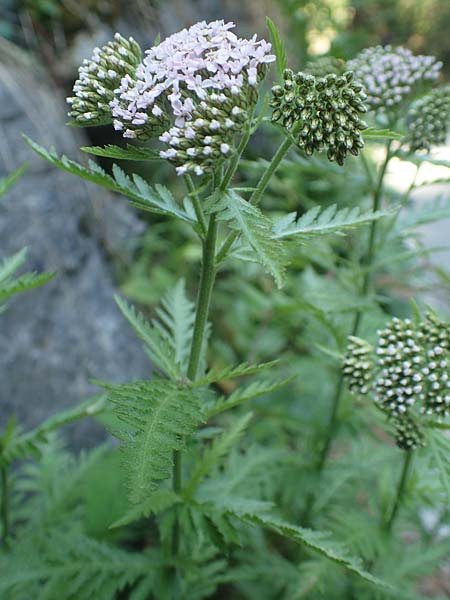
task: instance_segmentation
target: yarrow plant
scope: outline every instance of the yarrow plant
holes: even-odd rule
[[[72,123],[84,126],[107,124],[129,143],[81,148],[91,155],[127,161],[168,161],[182,177],[173,190],[145,178],[152,169],[134,173],[114,163],[110,173],[91,160],[85,166],[27,140],[35,152],[56,167],[127,198],[134,207],[158,216],[145,239],[145,260],[138,259],[138,281],[164,245],[166,265],[136,292],[134,267],[122,291],[142,305],[142,312],[118,295],[116,305],[143,344],[153,368],[151,378],[121,384],[99,381],[100,395],[24,433],[11,422],[0,436],[3,535],[11,549],[0,553],[0,596],[13,600],[27,598],[189,600],[223,597],[266,600],[303,597],[397,598],[415,590],[415,571],[423,552],[422,541],[403,553],[404,539],[390,533],[394,525],[417,529],[418,509],[411,518],[402,504],[413,452],[445,481],[429,502],[439,503],[450,479],[444,455],[449,406],[448,377],[450,334],[447,322],[430,311],[422,321],[393,318],[377,291],[380,246],[389,249],[393,263],[407,234],[398,234],[408,197],[386,212],[384,176],[393,156],[416,159],[404,135],[404,116],[414,105],[422,80],[434,82],[438,62],[397,49],[372,49],[362,55],[376,77],[376,87],[361,64],[322,60],[296,73],[289,66],[277,27],[268,19],[271,41],[239,38],[226,21],[201,22],[161,40],[146,51],[118,34],[81,66],[70,103]],[[99,449],[77,460],[67,457],[52,430],[87,415],[100,415],[120,444],[120,462],[115,449]],[[269,142],[262,157],[254,145],[256,160],[242,159],[248,143],[260,126],[282,137],[271,158]],[[386,418],[393,424],[397,443],[406,457],[395,497],[391,465],[400,454],[379,431]],[[388,123],[402,131],[371,128],[379,116],[378,92],[388,107],[403,107]],[[386,155],[380,167],[372,165],[364,143],[374,139],[386,140]],[[339,206],[314,201],[314,189],[332,190]],[[8,477],[13,463],[34,454],[38,461],[19,470],[16,478]],[[335,387],[329,422],[324,424],[322,399]],[[375,347],[365,340],[366,330],[373,320],[380,324]],[[172,248],[188,236],[190,250]],[[392,551],[401,559],[401,568],[392,568]],[[341,373],[335,386],[333,360]],[[276,82],[268,84],[271,63]],[[196,303],[189,298],[197,281]],[[174,282],[165,291],[159,280]],[[153,295],[162,290],[156,309]],[[380,478],[380,465],[390,470]]]

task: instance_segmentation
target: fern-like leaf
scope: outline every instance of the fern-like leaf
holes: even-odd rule
[[[7,443],[2,450],[2,458],[5,462],[10,463],[15,460],[24,459],[37,453],[41,444],[47,442],[49,434],[65,425],[84,418],[97,416],[107,410],[108,406],[106,395],[103,394],[89,399],[75,407],[58,413],[50,417],[36,428],[28,432],[22,434],[16,430],[14,435],[10,436]]]
[[[213,195],[208,204],[208,210],[217,213],[217,218],[228,223],[231,229],[242,235],[244,240],[253,250],[256,260],[270,272],[279,287],[283,286],[285,266],[287,261],[287,254],[283,243],[274,235],[272,223],[259,209],[245,200],[232,189],[221,195]]]
[[[6,177],[0,180],[0,197],[4,195],[16,182],[23,175],[27,168],[27,165],[25,164],[12,173]]]
[[[59,157],[54,151],[48,151],[25,136],[26,141],[35,152],[54,166],[64,171],[117,193],[125,195],[131,199],[131,204],[142,210],[167,216],[178,218],[189,223],[194,223],[192,211],[183,210],[176,202],[169,190],[159,185],[153,188],[149,185],[138,175],[128,176],[117,165],[113,165],[113,174],[109,175],[93,161],[89,161],[87,168],[64,156]]]
[[[292,377],[281,379],[259,380],[252,382],[246,386],[241,386],[230,394],[229,396],[220,398],[208,412],[209,417],[213,416],[241,405],[253,399],[273,392],[288,384],[294,378]]]
[[[365,225],[386,215],[386,213],[381,211],[362,213],[358,207],[338,209],[335,204],[322,211],[320,206],[314,207],[298,218],[295,213],[291,213],[283,217],[276,222],[274,226],[275,234],[275,239],[288,239],[303,242],[322,235],[329,234],[342,234],[347,230],[363,225]]]
[[[176,285],[165,294],[156,310],[157,317],[149,322],[141,314],[119,297],[114,297],[120,310],[134,330],[136,334],[144,343],[152,362],[172,379],[179,379],[186,374],[187,370],[189,351],[191,344],[195,314],[195,306],[186,296],[184,279],[180,279]]]
[[[226,457],[231,448],[237,445],[239,440],[245,431],[253,415],[252,413],[248,413],[235,421],[231,427],[214,440],[211,446],[206,449],[201,459],[196,464],[190,479],[185,488],[185,493],[187,497],[191,497],[198,486],[221,462],[224,457]]]
[[[50,600],[61,598],[68,600],[78,600],[92,598],[99,600],[110,600],[126,587],[132,585],[156,569],[156,562],[149,554],[128,552],[90,538],[79,531],[66,531],[54,530],[42,535],[35,535],[16,543],[12,552],[0,555],[0,569],[2,573],[0,580],[0,597],[15,600],[31,599]]]
[[[134,505],[128,510],[126,514],[112,524],[111,524],[110,528],[116,528],[131,524],[143,518],[148,518],[151,514],[156,515],[170,508],[181,501],[181,498],[171,490],[161,489],[154,492],[140,504]]]
[[[44,285],[54,278],[56,274],[54,273],[38,273],[32,272],[30,273],[26,273],[16,279],[9,281],[0,284],[0,301],[4,301],[14,295],[35,289]]]
[[[114,413],[128,426],[124,431],[114,432],[123,442],[123,462],[127,477],[130,501],[135,504],[143,502],[156,488],[156,483],[169,477],[171,473],[173,450],[184,450],[186,438],[195,431],[204,418],[199,397],[192,390],[180,387],[172,382],[155,378],[150,381],[143,381],[115,386],[107,384],[100,384],[109,391],[108,397],[114,406]]]
[[[249,501],[242,503],[234,501],[229,505],[227,500],[220,505],[224,511],[232,514],[244,522],[260,526],[275,532],[283,537],[287,538],[301,544],[340,565],[364,580],[382,588],[389,588],[388,584],[377,578],[364,569],[361,559],[351,556],[343,545],[331,540],[329,534],[304,528],[288,523],[267,511],[255,511],[247,505]]]
[[[287,64],[287,60],[285,48],[280,35],[273,21],[267,16],[266,21],[267,27],[269,30],[271,37],[272,47],[276,57],[276,65],[278,78],[282,80],[284,71]]]
[[[114,159],[137,161],[162,160],[159,155],[159,151],[152,149],[143,147],[139,147],[128,144],[124,147],[109,144],[105,146],[87,146],[79,148],[84,152],[92,155]]]
[[[240,377],[259,373],[270,369],[279,363],[278,359],[270,362],[256,364],[242,363],[236,366],[229,366],[219,370],[217,369],[213,369],[204,376],[192,383],[193,387],[201,387],[226,380],[231,380]]]

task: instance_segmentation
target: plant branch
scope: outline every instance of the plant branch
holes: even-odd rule
[[[193,205],[197,218],[201,232],[202,236],[205,236],[207,232],[207,225],[203,210],[201,204],[200,199],[194,184],[190,175],[185,175],[184,179],[189,193],[189,197],[191,198]]]
[[[405,453],[401,476],[398,484],[396,496],[392,510],[388,518],[383,522],[382,527],[386,533],[390,533],[398,512],[400,505],[401,505],[406,485],[411,468],[413,455],[413,451],[408,449]]]
[[[196,311],[193,336],[189,361],[187,375],[190,380],[195,380],[198,370],[203,344],[213,286],[216,272],[215,259],[215,253],[217,233],[217,227],[216,214],[210,216],[206,239],[203,243],[202,265]],[[173,456],[173,474],[172,483],[174,492],[178,494],[182,491],[182,459],[180,451],[174,451]],[[179,551],[180,536],[179,523],[176,518],[174,525],[172,535],[172,556],[176,557]]]
[[[4,547],[9,548],[10,523],[9,516],[9,493],[8,470],[7,466],[3,465],[0,469],[1,473],[1,515],[3,539]]]

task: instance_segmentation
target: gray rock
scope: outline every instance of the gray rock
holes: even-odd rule
[[[112,381],[124,381],[148,376],[150,368],[147,358],[113,301],[114,282],[106,256],[109,252],[130,252],[129,241],[142,231],[142,225],[124,199],[94,187],[56,169],[32,153],[21,136],[22,131],[45,147],[52,146],[72,157],[79,157],[78,147],[86,142],[79,131],[65,126],[66,118],[64,100],[36,65],[29,64],[14,51],[3,52],[3,46],[0,51],[3,62],[0,66],[0,178],[24,162],[30,162],[27,173],[0,203],[0,256],[10,255],[25,246],[29,247],[27,270],[57,271],[57,277],[45,287],[17,296],[0,318],[0,428],[13,413],[26,428],[33,427],[58,410],[72,406],[99,390],[88,382],[92,377]],[[92,445],[103,435],[101,427],[94,422],[84,421],[67,431],[75,447]],[[2,58],[10,53],[10,60]]]

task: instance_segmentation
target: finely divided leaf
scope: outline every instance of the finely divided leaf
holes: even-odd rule
[[[375,577],[364,569],[361,559],[351,556],[343,545],[332,541],[327,533],[306,529],[289,523],[267,512],[253,511],[248,509],[245,505],[241,506],[234,501],[230,507],[225,503],[222,504],[222,509],[226,512],[233,514],[241,520],[248,523],[255,524],[275,532],[284,537],[304,545],[310,549],[315,551],[334,562],[340,565],[361,578],[375,585],[385,588],[389,588],[388,584]]]
[[[191,497],[198,486],[221,462],[231,449],[236,446],[239,440],[245,431],[254,413],[249,413],[234,421],[231,427],[224,432],[214,440],[210,447],[205,450],[202,457],[196,464],[190,479],[185,488],[185,493],[187,497]]]
[[[136,504],[141,503],[154,491],[158,482],[170,477],[173,464],[172,459],[173,450],[184,450],[186,438],[193,433],[204,419],[200,399],[192,390],[180,387],[173,382],[157,379],[149,381],[138,381],[131,384],[118,385],[100,384],[109,391],[108,396],[114,407],[114,412],[128,428],[115,433],[123,442],[123,462],[127,477],[130,501]]]
[[[280,219],[274,225],[274,234],[276,239],[284,239],[288,238],[298,241],[308,240],[314,237],[327,234],[334,233],[342,234],[345,230],[354,228],[358,226],[365,225],[386,215],[386,213],[381,211],[362,213],[358,207],[338,209],[336,205],[332,205],[322,211],[320,206],[316,206],[308,211],[297,219],[295,213],[291,213]]]
[[[80,148],[82,151],[92,155],[115,159],[137,161],[147,161],[162,160],[159,155],[158,151],[153,149],[135,146],[129,144],[125,147],[110,144],[105,146],[85,146]]]
[[[216,195],[211,200],[208,207],[211,212],[215,212],[219,220],[227,221],[230,227],[235,231],[239,233],[252,249],[258,262],[264,266],[271,274],[280,288],[283,284],[285,267],[287,260],[286,250],[282,242],[274,236],[272,223],[259,209],[245,200],[234,191],[230,190],[220,196]]]
[[[285,48],[280,35],[273,21],[267,16],[266,23],[268,28],[271,36],[272,48],[273,51],[276,56],[276,61],[277,73],[280,80],[283,78],[283,72],[287,64],[287,60]]]
[[[144,343],[150,357],[155,366],[156,366],[173,379],[178,379],[180,376],[180,372],[176,365],[174,350],[167,337],[161,330],[160,326],[157,326],[154,321],[150,322],[130,304],[126,304],[125,300],[116,295],[115,300],[122,313],[137,335]]]
[[[156,515],[170,508],[181,501],[180,497],[172,491],[168,489],[160,489],[150,494],[142,503],[132,506],[123,517],[110,525],[111,529],[127,525],[137,521],[143,518],[147,518],[152,514]]]
[[[23,174],[27,170],[27,165],[25,164],[15,171],[6,177],[0,180],[0,197],[6,193],[15,183]]]
[[[239,365],[226,367],[220,370],[211,370],[203,377],[193,382],[193,386],[198,387],[205,386],[222,381],[234,379],[243,376],[254,374],[271,368],[278,364],[279,360],[275,360],[265,363],[255,364],[243,363]]]
[[[142,210],[154,213],[178,218],[190,223],[194,223],[192,215],[178,205],[170,192],[162,186],[151,187],[139,175],[127,176],[117,165],[113,165],[113,175],[109,175],[93,161],[89,161],[87,168],[64,156],[59,157],[54,151],[48,151],[25,136],[27,142],[36,153],[53,165],[69,173],[117,193],[122,194],[131,199],[130,203]]]
[[[31,273],[27,273],[13,280],[0,283],[0,301],[3,301],[14,295],[40,287],[50,281],[55,275],[55,273],[37,273],[33,272]]]
[[[450,504],[450,440],[442,433],[438,431],[430,431],[428,436],[434,464],[438,471],[438,475],[447,496],[447,503]]]

